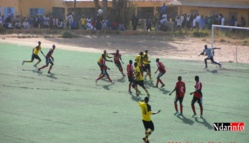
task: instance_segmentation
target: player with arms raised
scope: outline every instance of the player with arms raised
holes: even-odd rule
[[[107,74],[107,69],[110,70],[106,65],[105,63],[106,59],[105,58],[105,54],[102,54],[102,57],[100,61],[101,73],[97,79],[96,80],[96,84],[97,82],[97,81],[105,76],[107,76],[108,80],[112,83],[114,83],[110,78],[108,72]]]
[[[122,62],[123,63],[121,56],[121,53],[120,55],[119,50],[116,50],[116,53],[109,53],[114,56],[113,59],[114,57],[114,62],[115,64],[118,68],[122,75],[125,76],[124,72],[123,74],[123,69],[121,63]]]
[[[219,65],[220,69],[222,65],[213,59],[214,55],[214,50],[217,49],[221,49],[219,48],[208,48],[206,44],[204,47],[205,47],[202,53],[199,54],[199,56],[202,55],[207,55],[208,57],[204,59],[205,64],[205,68],[203,69],[207,69],[208,68],[207,64],[207,60],[211,60],[212,63]]]
[[[106,51],[105,49],[103,52],[103,53],[105,56],[104,57],[105,61],[112,62],[114,61],[111,60],[106,59],[108,58],[113,58],[111,57],[110,57]],[[102,53],[98,61],[97,62],[98,66],[99,64],[100,70],[101,72],[99,76],[101,76],[102,70],[100,63],[103,57],[102,58]]]

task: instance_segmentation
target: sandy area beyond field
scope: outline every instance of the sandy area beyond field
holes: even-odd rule
[[[7,38],[2,35],[0,41],[0,43],[14,43],[20,45],[24,45],[34,47],[37,45],[37,41],[42,41],[42,48],[50,48],[54,44],[60,49],[81,51],[84,52],[96,52],[101,53],[105,48],[109,52],[115,52],[116,49],[119,49],[121,53],[126,53],[134,55],[138,54],[140,51],[149,50],[149,54],[153,57],[157,57],[174,59],[197,60],[202,60],[206,57],[200,56],[197,55],[202,52],[205,44],[210,46],[210,38],[172,38],[167,37],[163,36],[131,35],[125,35],[97,36],[87,35],[82,38],[65,39],[61,38]],[[237,49],[237,61],[240,63],[249,63],[249,46],[241,46],[236,44],[232,42],[215,42],[214,47],[220,47],[222,50],[216,50],[215,55],[215,60],[222,62],[227,62],[229,61],[236,62],[236,47]]]

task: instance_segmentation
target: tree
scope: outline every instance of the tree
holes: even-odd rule
[[[96,13],[100,7],[99,2],[99,0],[94,0],[95,9]]]
[[[108,4],[107,0],[102,0],[102,7],[103,13],[103,17],[105,20],[108,16]]]
[[[116,21],[119,23],[125,24],[125,27],[129,22],[129,20],[128,15],[127,17],[129,11],[127,9],[128,0],[112,0],[112,5],[110,13],[110,14],[108,17],[108,9],[107,0],[102,0],[103,14],[104,18],[105,18],[109,17],[110,19],[112,21],[118,20]],[[96,11],[97,12],[100,7],[99,2],[99,0],[94,0],[95,7]]]

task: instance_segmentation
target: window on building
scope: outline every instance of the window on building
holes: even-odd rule
[[[249,11],[248,13],[248,17],[247,21],[248,21],[246,25],[249,25]]]
[[[199,14],[198,10],[190,10],[190,14],[192,15],[196,15]]]
[[[235,22],[235,19],[239,18],[238,17],[238,13],[236,12],[229,12],[228,19],[227,20],[227,24],[233,26],[234,26]]]
[[[154,17],[154,8],[152,7],[140,7],[138,8],[137,9],[137,15],[139,19],[147,19],[149,17]]]
[[[40,15],[44,15],[45,13],[45,9],[43,8],[30,8],[30,16]]]
[[[12,7],[5,7],[4,10],[4,17],[7,18],[9,16],[7,15],[11,15],[14,16],[15,12],[15,9]]]
[[[76,12],[74,12],[77,19],[78,18],[80,18],[83,14],[86,18],[90,17],[92,18],[96,17],[97,13],[96,14],[95,8],[76,8],[75,10],[73,8],[69,8],[68,11],[68,13],[73,13],[74,10]]]
[[[53,7],[52,10],[53,17],[54,16],[58,18],[64,18],[65,16],[65,8],[55,7]]]
[[[217,15],[221,14],[218,12],[220,11],[213,10],[210,12],[210,16]]]

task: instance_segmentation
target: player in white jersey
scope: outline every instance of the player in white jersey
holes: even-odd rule
[[[207,60],[211,60],[212,63],[219,65],[220,69],[222,65],[213,59],[214,55],[214,50],[217,49],[222,49],[220,48],[208,48],[206,44],[204,47],[205,47],[202,53],[199,54],[202,55],[207,55],[208,57],[204,59],[205,65],[205,70],[208,66],[207,65]]]

